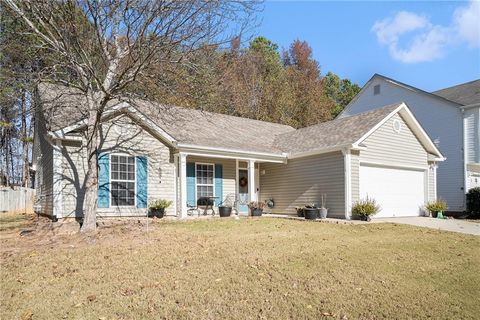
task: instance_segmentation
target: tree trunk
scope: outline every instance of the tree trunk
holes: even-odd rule
[[[96,217],[97,205],[98,183],[98,166],[97,162],[98,150],[98,130],[97,125],[99,125],[97,110],[91,108],[89,114],[87,140],[87,168],[85,186],[85,200],[83,208],[84,217],[81,232],[92,232],[96,230]]]
[[[22,184],[24,187],[28,187],[29,177],[29,170],[28,151],[29,153],[28,147],[29,143],[27,139],[27,124],[26,117],[27,119],[26,104],[26,94],[25,90],[22,94],[21,104],[22,102],[21,111],[21,127],[22,147]]]
[[[9,165],[9,153],[10,141],[9,130],[7,127],[5,142],[5,185],[8,187],[10,184]]]

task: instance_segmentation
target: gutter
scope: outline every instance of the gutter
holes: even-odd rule
[[[480,103],[475,103],[473,104],[462,106],[459,108],[463,110],[477,107],[480,107]]]
[[[176,147],[179,153],[185,153],[193,155],[200,155],[203,153],[208,153],[204,155],[213,156],[217,156],[221,157],[230,156],[237,158],[242,157],[247,159],[256,158],[260,160],[276,160],[282,162],[286,162],[287,158],[287,154],[283,152],[281,153],[271,153],[252,151],[247,151],[243,150],[214,147],[195,145],[191,144],[177,143]]]

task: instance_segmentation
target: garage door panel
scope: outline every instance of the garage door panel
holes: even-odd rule
[[[363,199],[367,197],[375,199],[381,207],[381,211],[375,217],[417,216],[421,214],[421,208],[424,204],[425,200],[425,175],[424,171],[361,165],[360,168],[360,197]]]

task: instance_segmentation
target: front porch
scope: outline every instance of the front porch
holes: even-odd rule
[[[253,157],[230,155],[223,153],[214,153],[178,152],[174,157],[176,171],[176,194],[175,211],[178,217],[183,219],[189,217],[189,209],[197,206],[198,198],[209,197],[214,201],[214,211],[218,216],[218,207],[222,205],[229,205],[241,215],[248,215],[248,204],[253,201],[259,201],[260,197],[260,175],[262,163],[284,163],[286,159],[282,156],[264,155],[257,154]]]

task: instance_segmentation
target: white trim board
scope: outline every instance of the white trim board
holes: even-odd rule
[[[380,167],[390,168],[403,169],[422,171],[428,169],[429,167],[428,165],[422,166],[411,165],[405,164],[400,164],[388,162],[372,161],[359,160],[359,165],[371,166]]]
[[[437,155],[436,161],[442,161],[447,160],[441,153],[432,141],[428,135],[418,122],[411,112],[406,104],[403,101],[400,105],[384,118],[353,144],[353,148],[359,148],[361,143],[365,140],[396,114],[399,113],[403,117],[405,121],[412,131],[417,137],[427,152]]]

